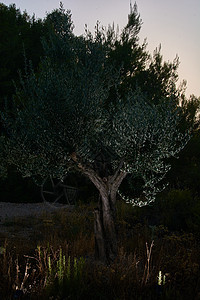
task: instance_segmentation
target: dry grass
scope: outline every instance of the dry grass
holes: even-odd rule
[[[93,207],[79,206],[70,213],[66,210],[51,214],[44,214],[38,219],[22,219],[14,220],[14,229],[16,229],[16,236],[10,237],[2,236],[0,248],[0,268],[1,272],[0,293],[3,299],[11,299],[18,294],[23,293],[19,299],[113,299],[119,300],[134,299],[182,299],[187,295],[191,300],[197,297],[200,290],[199,276],[200,272],[199,243],[193,234],[176,234],[168,232],[162,225],[152,228],[146,225],[131,223],[131,210],[121,206],[118,212],[117,219],[119,238],[119,254],[115,262],[109,266],[102,265],[94,261],[93,256],[94,247],[93,224]],[[31,236],[18,239],[17,235],[22,227],[32,228]],[[159,273],[165,278],[164,283],[158,284],[158,277]],[[6,224],[10,230],[12,224]]]

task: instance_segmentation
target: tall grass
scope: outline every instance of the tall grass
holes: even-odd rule
[[[40,224],[35,228],[33,241],[7,238],[0,239],[0,294],[2,299],[99,299],[127,300],[132,299],[195,299],[200,291],[200,262],[199,253],[200,247],[198,239],[192,233],[176,232],[170,232],[164,225],[152,226],[133,222],[131,208],[122,203],[117,213],[117,226],[119,238],[119,254],[115,261],[109,266],[104,265],[95,261],[93,253],[94,246],[92,206],[77,207],[71,214],[67,210],[51,215],[43,215],[39,220]]]

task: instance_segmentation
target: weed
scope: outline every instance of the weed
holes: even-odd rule
[[[90,298],[94,300],[107,299],[134,300],[181,299],[187,298],[194,299],[200,291],[200,264],[199,255],[200,247],[199,242],[194,234],[172,232],[162,225],[158,225],[151,227],[140,223],[134,224],[130,222],[132,212],[125,207],[123,213],[118,215],[119,249],[117,259],[109,266],[102,265],[93,259],[94,240],[92,229],[93,215],[89,208],[82,214],[78,207],[71,212],[66,211],[58,212],[54,215],[45,215],[40,218],[41,223],[34,220],[25,221],[30,224],[37,224],[36,235],[32,242],[16,238],[1,239],[0,250],[0,294],[4,300],[13,299],[14,295],[21,293],[28,299],[85,299]],[[43,222],[43,220],[53,220],[50,222]]]

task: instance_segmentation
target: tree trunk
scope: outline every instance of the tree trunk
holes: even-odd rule
[[[116,258],[117,254],[117,238],[115,224],[115,211],[116,197],[117,191],[121,183],[126,176],[126,172],[123,172],[120,170],[123,164],[123,160],[119,165],[119,166],[115,173],[111,176],[101,178],[98,173],[94,170],[79,163],[78,164],[79,169],[81,169],[82,173],[90,179],[96,187],[100,193],[100,197],[98,207],[94,212],[95,218],[94,230],[95,236],[95,258],[105,263],[111,263]]]
[[[110,195],[101,190],[100,192],[100,196],[98,208],[94,211],[95,217],[94,231],[95,235],[95,258],[105,263],[109,263],[113,262],[117,255],[117,238],[115,224],[115,212],[112,201]]]

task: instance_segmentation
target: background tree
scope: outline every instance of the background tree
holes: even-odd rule
[[[121,69],[111,62],[108,54],[110,50],[105,40],[105,34],[97,28],[94,38],[89,31],[85,37],[75,37],[72,32],[73,28],[70,12],[61,8],[53,13],[54,21],[52,35],[45,46],[46,56],[41,63],[40,72],[36,75],[32,70],[22,81],[22,89],[17,91],[17,103],[14,118],[4,113],[4,120],[9,138],[6,143],[9,163],[14,164],[23,175],[44,178],[49,175],[61,179],[71,170],[76,170],[90,179],[100,193],[100,197],[98,207],[95,211],[95,226],[96,256],[104,262],[112,261],[117,253],[117,240],[115,226],[115,213],[116,195],[123,180],[129,173],[143,178],[143,195],[131,203],[135,205],[144,205],[154,201],[156,192],[160,190],[157,185],[163,178],[169,169],[169,165],[166,160],[180,151],[188,140],[188,136],[180,133],[177,129],[179,111],[169,99],[157,105],[152,104],[150,99],[139,89],[129,88],[125,98],[120,95]],[[115,90],[115,98],[108,103],[111,90]]]
[[[23,71],[25,67],[25,56],[29,61],[30,59],[35,70],[38,65],[43,52],[41,37],[45,35],[46,29],[45,25],[40,19],[36,20],[34,16],[32,17],[28,16],[26,12],[22,13],[17,9],[15,5],[11,5],[8,7],[2,3],[0,3],[0,71],[1,69],[0,76],[0,102],[1,108],[3,103],[4,97],[10,97],[15,91],[13,81],[19,82],[19,70]]]
[[[190,189],[193,196],[200,195],[199,184],[200,177],[199,176],[200,164],[199,157],[200,145],[199,124],[200,120],[199,117],[200,97],[199,99],[192,94],[188,100],[182,94],[181,101],[181,112],[180,129],[185,130],[192,127],[192,135],[191,139],[187,145],[184,149],[180,154],[179,160],[172,160],[172,168],[167,177],[171,188],[184,189]]]
[[[172,96],[178,105],[182,94],[184,94],[184,84],[177,89],[176,84],[178,80],[178,74],[177,72],[179,64],[179,58],[176,56],[173,62],[168,62],[164,61],[161,52],[161,44],[154,52],[151,56],[147,51],[147,43],[146,39],[140,46],[139,39],[139,33],[142,25],[142,21],[138,12],[136,3],[131,9],[127,24],[120,34],[119,34],[118,30],[115,31],[114,25],[109,27],[107,31],[105,29],[105,38],[109,51],[108,55],[110,60],[116,67],[120,68],[120,77],[121,75],[120,87],[117,88],[121,96],[125,95],[125,98],[130,88],[135,89],[139,86],[142,92],[149,98],[152,103],[157,104],[168,97],[172,100]]]
[[[34,16],[30,17],[26,12],[20,13],[22,12],[13,5],[7,6],[0,2],[0,110],[4,107],[6,98],[7,100],[7,106],[11,111],[13,102],[12,96],[15,92],[15,85],[18,85],[20,81],[19,72],[24,73],[27,63],[31,60],[33,69],[37,72],[41,56],[44,54],[41,40],[48,32],[46,23],[39,19],[36,20]],[[32,184],[31,180],[24,180],[18,172],[11,165],[9,169],[5,159],[5,154],[1,155],[2,151],[1,150],[0,157],[1,165],[0,172],[1,176],[0,183],[0,196],[3,201],[12,201],[16,202],[21,201],[35,201],[39,196],[39,189],[36,191],[34,184]],[[0,148],[4,149],[4,137],[0,137]],[[0,135],[4,134],[1,120],[0,122]]]

